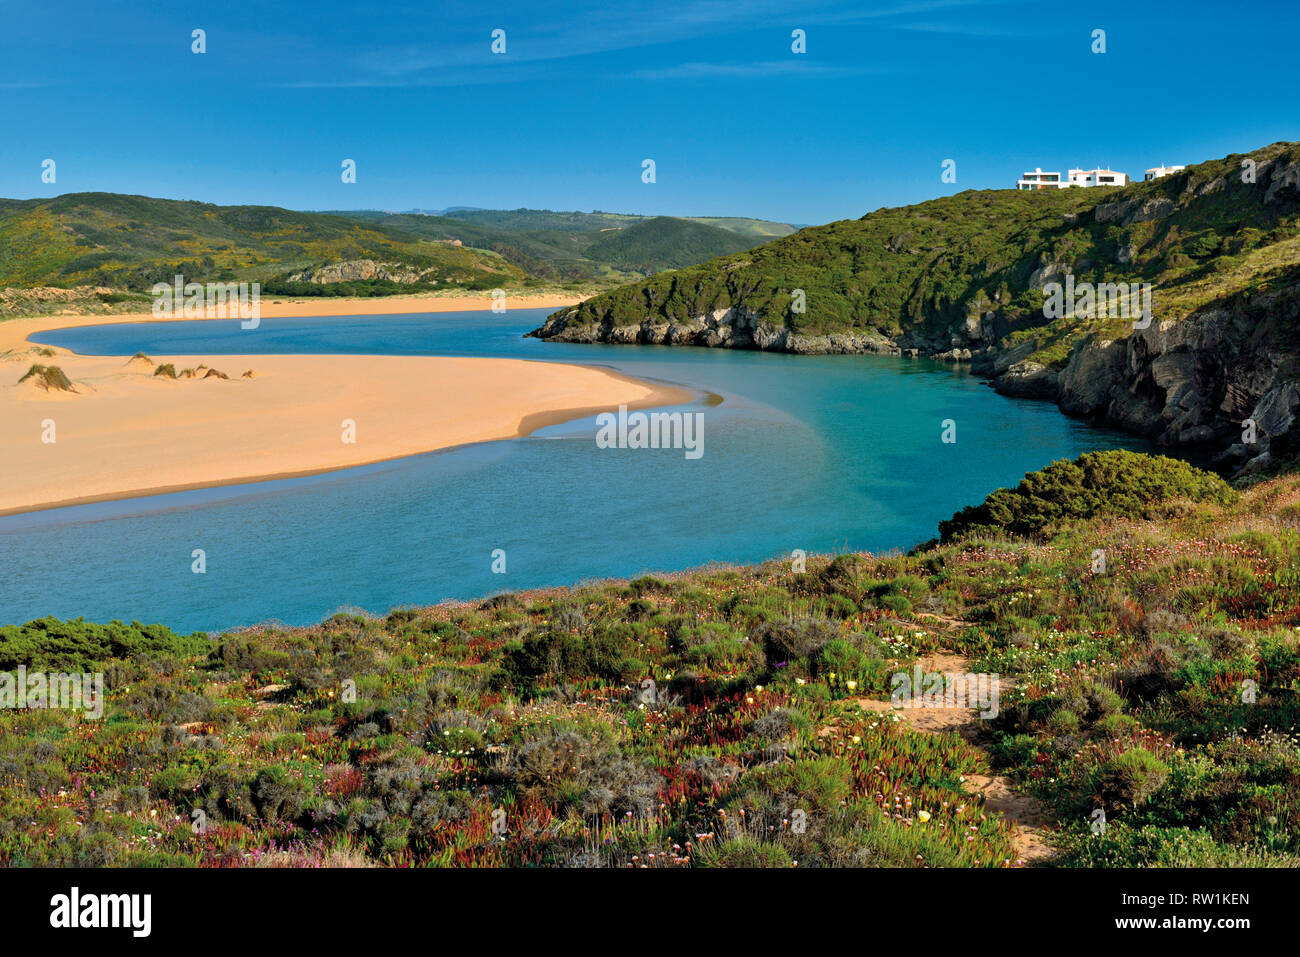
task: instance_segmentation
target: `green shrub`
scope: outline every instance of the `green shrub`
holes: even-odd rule
[[[594,677],[609,681],[618,681],[640,669],[641,663],[629,655],[631,648],[614,630],[601,631],[589,636],[581,636],[559,630],[546,630],[528,635],[522,642],[510,645],[503,656],[497,683],[522,690],[533,689],[541,677],[548,676],[554,680]]]
[[[1152,753],[1142,748],[1132,748],[1103,765],[1098,771],[1098,787],[1100,795],[1108,807],[1126,806],[1134,807],[1144,802],[1159,789],[1169,775],[1169,767]]]
[[[255,808],[260,816],[267,821],[293,821],[301,815],[310,792],[305,782],[283,767],[273,766],[260,771],[255,777],[250,790]]]
[[[825,620],[813,618],[789,620],[768,621],[761,624],[751,633],[750,639],[763,648],[769,669],[784,663],[805,660],[818,651],[839,634],[839,629]]]
[[[973,532],[1000,531],[1023,536],[1036,535],[1062,522],[1104,516],[1145,517],[1156,503],[1178,498],[1229,505],[1237,495],[1220,477],[1169,457],[1144,455],[1123,450],[1088,452],[1073,461],[1060,460],[1041,470],[1027,474],[1016,488],[995,490],[981,505],[966,507],[939,525],[942,542]]]
[[[58,671],[90,671],[93,664],[132,657],[166,654],[188,655],[200,653],[208,648],[207,636],[197,632],[187,636],[176,633],[161,625],[144,625],[135,621],[128,625],[116,620],[106,625],[87,622],[82,619],[64,620],[48,616],[17,626],[0,626],[0,669],[11,670],[22,664],[31,669]]]
[[[695,860],[699,866],[722,868],[780,868],[792,866],[793,862],[788,852],[781,845],[764,842],[747,836],[725,840],[715,846],[705,846],[697,854]]]

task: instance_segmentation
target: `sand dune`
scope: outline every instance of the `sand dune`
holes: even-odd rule
[[[13,349],[0,363],[0,514],[76,503],[326,471],[475,442],[512,437],[551,423],[626,405],[640,408],[689,401],[691,394],[586,367],[507,359],[377,356],[153,356],[148,359],[78,356],[60,348],[53,357],[21,340],[37,329],[77,325],[67,317],[0,322],[0,353]],[[46,391],[17,381],[33,363],[60,367],[77,391]],[[178,378],[154,373],[170,364]]]

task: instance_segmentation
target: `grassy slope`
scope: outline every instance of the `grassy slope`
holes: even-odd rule
[[[1300,831],[1300,475],[1264,482],[1222,502],[1145,502],[1138,515],[1102,515],[1017,537],[987,530],[904,557],[811,558],[802,574],[781,562],[501,596],[481,604],[395,611],[383,619],[341,614],[312,629],[257,628],[213,638],[211,654],[195,653],[205,640],[132,625],[107,634],[92,626],[51,622],[0,631],[0,667],[101,668],[112,691],[105,720],[90,723],[61,711],[0,713],[0,862],[42,864],[384,863],[483,864],[1002,866],[1017,856],[1010,826],[970,790],[978,775],[1001,770],[1048,808],[1060,865],[1300,865]],[[886,697],[892,673],[938,651],[960,654],[1004,681],[998,718],[980,723],[977,739],[922,733],[856,704],[858,696]],[[207,814],[206,833],[191,831],[192,809]],[[495,810],[505,809],[505,837],[492,832]],[[1107,813],[1104,834],[1090,827],[1097,806]]]
[[[649,319],[687,321],[715,309],[739,305],[804,334],[870,329],[893,337],[908,332],[941,336],[950,325],[992,310],[1006,344],[1034,339],[1039,362],[1060,364],[1074,341],[1091,331],[1122,332],[1127,320],[1043,319],[1041,286],[1029,280],[1044,264],[1057,264],[1083,282],[1149,282],[1155,285],[1157,319],[1177,318],[1218,299],[1273,283],[1295,284],[1300,249],[1300,189],[1283,189],[1273,203],[1265,204],[1266,178],[1249,186],[1240,181],[1242,155],[1192,166],[1182,173],[1118,190],[1098,189],[1022,192],[1012,190],[970,191],[907,207],[881,209],[862,218],[809,228],[738,255],[727,256],[612,290],[565,312],[568,324],[636,324]],[[1173,202],[1173,214],[1151,221],[1097,220],[1095,207],[1128,200]],[[1300,145],[1281,143],[1247,154],[1258,162],[1300,162]],[[806,291],[807,313],[791,312],[793,289]],[[1123,247],[1131,249],[1131,262],[1120,263]]]
[[[373,259],[433,270],[430,276],[451,285],[489,280],[520,281],[525,273],[492,252],[447,246],[380,224],[368,224],[323,214],[294,212],[273,207],[232,207],[104,193],[79,193],[48,200],[0,201],[0,286],[101,285],[140,291],[159,281],[169,281],[177,272],[197,281],[230,279],[265,280],[295,269],[344,260]]]

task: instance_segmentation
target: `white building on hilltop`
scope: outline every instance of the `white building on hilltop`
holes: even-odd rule
[[[1128,184],[1128,176],[1124,173],[1098,167],[1091,170],[1075,169],[1069,169],[1069,186],[1089,187],[1100,186],[1124,186]]]
[[[1162,166],[1146,170],[1144,180],[1149,181],[1184,170],[1187,166],[1183,165]]]
[[[1045,172],[1040,168],[1023,173],[1016,185],[1017,190],[1055,189],[1072,187],[1123,186],[1128,184],[1127,174],[1107,169],[1097,168],[1091,170],[1069,169],[1067,177],[1063,178],[1059,172]]]
[[[1038,168],[1033,171],[1024,172],[1017,182],[1016,188],[1020,190],[1062,188],[1067,184],[1062,180],[1060,172],[1045,172]]]

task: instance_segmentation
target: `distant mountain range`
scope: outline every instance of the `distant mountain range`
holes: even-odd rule
[[[473,288],[564,283],[615,283],[741,251],[764,239],[792,233],[788,224],[724,217],[681,218],[539,210],[498,211],[464,207],[396,214],[377,211],[300,212],[268,206],[228,206],[109,193],[73,193],[49,199],[0,200],[0,288],[98,286],[139,293],[180,273],[192,281],[259,280],[270,294],[373,294],[425,288]]]
[[[426,215],[437,216],[444,216],[456,212],[475,211],[482,209],[482,207],[464,206],[452,206],[439,210],[432,210],[419,208],[402,211],[398,213],[390,211],[385,211],[394,214]]]
[[[654,217],[598,211],[588,212],[523,209],[498,210],[454,206],[437,215],[424,211],[400,214],[366,210],[330,211],[334,215],[396,228],[428,239],[459,240],[466,245],[492,251],[536,277],[556,281],[619,279],[646,276],[662,270],[680,268],[751,247],[757,243],[792,234],[796,229],[789,224],[737,217]]]

